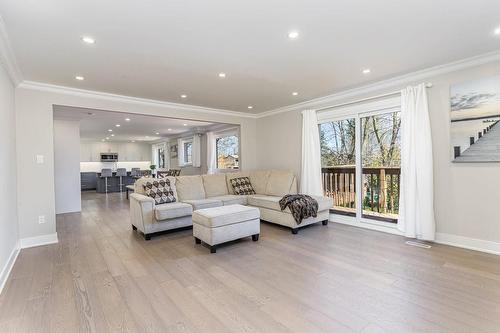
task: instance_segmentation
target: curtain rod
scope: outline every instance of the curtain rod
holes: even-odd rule
[[[379,95],[369,97],[349,102],[339,104],[331,106],[324,107],[316,109],[316,111],[320,111],[349,105],[356,104],[367,101],[371,100],[376,99],[387,97],[394,95],[400,94],[402,90],[399,90],[395,91]],[[425,83],[426,88],[432,88],[433,84],[431,83]]]

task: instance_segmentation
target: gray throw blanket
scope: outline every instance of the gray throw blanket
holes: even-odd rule
[[[288,206],[297,224],[301,223],[303,219],[310,217],[317,217],[318,207],[318,202],[313,198],[307,195],[299,194],[287,194],[279,201],[280,207],[283,212]]]

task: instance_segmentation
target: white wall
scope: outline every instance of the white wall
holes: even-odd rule
[[[80,156],[80,142],[79,121],[65,120],[61,120],[55,119],[53,124],[54,136],[54,162],[55,184],[55,210],[57,214],[81,211]]]
[[[16,89],[16,128],[18,173],[24,175],[18,179],[18,193],[28,193],[33,187],[37,189],[37,200],[20,200],[18,204],[18,215],[20,234],[22,238],[52,235],[56,233],[55,215],[53,129],[53,105],[61,105],[91,108],[111,111],[170,117],[215,122],[220,122],[241,125],[241,163],[243,169],[256,169],[256,148],[255,144],[256,130],[256,120],[249,117],[226,113],[203,108],[190,107],[117,96],[101,93],[95,93],[44,85],[22,84]],[[33,157],[39,153],[45,156],[46,164],[36,164]],[[38,215],[46,215],[46,224],[38,224]]]
[[[19,239],[17,217],[17,187],[16,180],[17,176],[16,165],[16,149],[14,91],[13,85],[2,64],[0,64],[0,175],[2,175],[2,180],[0,188],[0,292],[6,280],[9,269],[13,263],[17,251],[18,239]]]
[[[438,236],[443,240],[460,245],[465,242],[479,246],[488,246],[487,242],[495,242],[489,246],[500,249],[500,216],[498,212],[498,203],[500,196],[500,163],[464,164],[455,164],[450,161],[450,109],[449,90],[451,84],[497,75],[500,75],[500,61],[429,77],[423,77],[417,81],[407,83],[431,82],[434,86],[428,90],[433,141],[435,213]],[[257,141],[257,159],[261,168],[292,169],[296,174],[300,174],[301,144],[301,118],[300,109],[261,118],[257,121],[258,134]],[[371,88],[371,92],[340,99],[322,106],[337,104],[394,91],[407,85],[399,83],[393,86],[385,85],[378,90]],[[311,108],[307,104],[302,108]],[[320,102],[314,107],[321,107]]]

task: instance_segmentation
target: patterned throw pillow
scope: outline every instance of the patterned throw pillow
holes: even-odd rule
[[[156,204],[172,203],[176,201],[169,179],[162,179],[158,180],[151,181],[146,182],[143,186],[145,193],[145,195],[150,197],[154,199]]]
[[[230,180],[230,182],[236,195],[249,195],[256,194],[256,193],[253,188],[251,183],[249,177],[240,177],[238,178],[234,178]]]

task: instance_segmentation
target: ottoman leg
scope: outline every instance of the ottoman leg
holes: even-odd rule
[[[195,237],[195,243],[197,244],[201,244],[201,240]]]
[[[144,239],[147,241],[151,240],[151,235],[147,234],[144,234]]]
[[[322,225],[326,226],[326,224],[327,226],[329,221],[328,220],[323,220],[322,223]]]
[[[210,253],[216,253],[216,246],[210,246]]]
[[[291,230],[292,234],[297,234],[298,232],[298,228],[292,228]]]
[[[137,230],[137,226],[136,228],[133,224],[132,226],[132,230],[135,230],[133,231]]]
[[[252,235],[252,239],[255,243],[256,240],[257,242],[259,238],[259,234],[254,234],[256,235]]]

